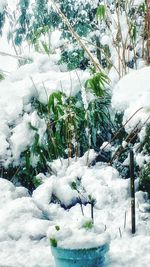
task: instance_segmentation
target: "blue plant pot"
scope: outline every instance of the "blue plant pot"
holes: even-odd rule
[[[51,250],[53,255],[55,259],[56,267],[100,267],[105,266],[105,255],[109,248],[109,244],[105,244],[101,246],[96,248],[84,249],[65,249],[57,247],[51,247]]]

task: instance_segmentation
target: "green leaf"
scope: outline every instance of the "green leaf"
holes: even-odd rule
[[[92,220],[89,220],[85,222],[82,226],[84,228],[88,230],[93,228],[93,224]]]
[[[58,232],[60,229],[61,228],[57,225],[56,224],[55,228]]]
[[[60,104],[58,105],[62,105],[62,95],[64,95],[60,92],[56,92],[52,93],[49,97],[48,104],[48,108],[49,112],[50,110],[54,111],[52,112],[55,113],[57,109],[56,108],[55,109],[56,105]]]
[[[54,238],[50,238],[50,240],[51,246],[56,247],[57,247],[57,240]]]
[[[36,188],[40,185],[42,184],[42,180],[40,178],[34,177],[33,179],[33,183]]]
[[[0,81],[4,80],[4,78],[3,74],[0,73]]]
[[[71,184],[71,188],[74,190],[77,190],[77,186],[76,182],[72,182]]]
[[[100,73],[98,73],[94,74],[92,78],[87,80],[85,84],[86,89],[92,90],[95,95],[99,97],[100,97],[104,96],[105,92],[105,85],[108,84],[108,79],[107,75],[102,72]]]
[[[104,4],[100,4],[98,8],[97,9],[96,15],[97,19],[103,20],[104,18],[105,20],[106,14],[106,6]]]
[[[88,196],[90,203],[94,205],[96,201],[91,195],[88,195]]]
[[[46,43],[42,41],[41,43],[46,54],[49,55],[50,53],[49,48],[47,44],[48,43]]]
[[[34,130],[35,131],[39,130],[31,124],[31,122],[28,123],[30,129]]]
[[[132,24],[130,30],[130,35],[132,42],[136,43],[134,42],[136,42],[137,32],[136,25],[134,24]]]
[[[30,151],[28,150],[25,155],[26,167],[27,170],[30,170],[31,163],[30,160]]]

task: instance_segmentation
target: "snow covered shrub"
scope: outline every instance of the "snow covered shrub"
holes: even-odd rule
[[[109,70],[114,67],[120,77],[127,73],[129,68],[136,68],[138,59],[144,56],[146,49],[145,41],[148,37],[144,33],[144,22],[146,11],[146,6],[144,1],[139,3],[135,1],[131,2],[123,1],[105,1],[105,2],[97,0],[90,1],[88,0],[80,0],[76,1],[70,0],[62,0],[52,1],[54,5],[49,0],[36,0],[32,2],[28,0],[20,0],[15,18],[10,22],[12,30],[12,34],[10,35],[16,45],[21,45],[25,39],[29,44],[34,46],[37,51],[44,51],[48,54],[53,51],[52,38],[52,33],[57,29],[60,33],[60,40],[56,47],[60,48],[62,56],[60,62],[65,64],[70,70],[77,68],[85,69],[89,64],[89,59],[87,54],[84,49],[80,45],[77,38],[73,38],[69,28],[67,27],[55,6],[57,4],[59,9],[65,16],[73,30],[87,47],[94,57],[97,58],[104,69]]]
[[[105,4],[102,2],[97,10],[97,15],[99,22],[99,31],[100,35],[101,49],[103,56],[106,60],[110,64],[115,67],[120,77],[127,73],[127,68],[136,68],[137,61],[138,57],[142,57],[142,37],[144,30],[144,22],[143,24],[145,13],[145,4],[140,2],[140,4],[132,2],[124,1],[105,1]],[[107,46],[110,52],[109,57],[105,55],[104,48]]]
[[[109,111],[110,97],[108,93],[104,91],[104,79],[101,84],[99,79],[95,84],[95,75],[94,78],[87,81],[86,85],[88,89],[84,96],[82,90],[77,95],[69,97],[63,93],[59,91],[53,93],[49,96],[47,104],[44,104],[35,98],[32,102],[33,109],[36,111],[39,118],[44,123],[45,131],[41,137],[39,133],[40,129],[36,125],[29,123],[29,127],[34,135],[34,142],[22,153],[20,158],[22,167],[17,172],[15,175],[20,182],[31,190],[41,182],[35,178],[38,173],[43,172],[41,173],[51,172],[49,165],[50,162],[58,158],[70,158],[75,156],[77,158],[85,153],[88,149],[93,148],[98,151],[104,140],[108,139],[111,120],[110,118]],[[87,106],[85,106],[85,101],[87,101]]]
[[[67,0],[59,0],[57,1],[61,10],[67,18],[72,26],[73,26],[74,31],[82,38],[87,38],[87,36],[90,41],[92,36],[96,41],[95,24],[94,20],[95,18],[96,10],[98,3],[98,1],[80,0],[81,1]],[[77,40],[74,40],[71,35],[66,26],[62,24],[61,29],[62,27],[62,37],[64,40],[63,51],[61,61],[61,63],[66,63],[69,70],[70,69],[80,68],[82,69],[86,68],[89,64],[88,59],[85,54],[83,49],[77,44]]]
[[[28,28],[30,19],[30,16],[28,14],[29,2],[31,1],[27,0],[20,0],[19,3],[18,7],[19,11],[19,15],[17,23],[18,24],[17,26],[16,33],[14,41],[16,45],[21,45],[22,41],[23,41],[24,37],[28,32]]]
[[[145,164],[144,164],[140,178],[140,188],[145,191],[148,192],[150,198],[150,163],[145,161]],[[149,159],[150,155],[150,124],[148,124],[146,128],[145,135],[145,137],[142,143],[141,144],[140,148],[140,152],[144,155],[148,156]]]
[[[150,163],[147,163],[144,167],[141,174],[140,179],[140,189],[144,191],[148,192],[149,198],[150,196]]]
[[[70,70],[71,70],[79,68],[85,70],[83,69],[87,69],[86,68],[89,63],[89,60],[84,57],[84,51],[78,47],[77,47],[72,50],[74,51],[70,50],[72,51],[63,51],[61,57],[60,61],[58,62],[61,64],[66,64],[69,71]]]
[[[150,124],[148,124],[146,128],[145,138],[144,139],[141,145],[141,148],[146,155],[147,153],[150,157]]]

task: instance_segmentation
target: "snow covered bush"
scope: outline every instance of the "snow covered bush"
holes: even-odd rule
[[[85,109],[83,96],[80,91],[77,95],[68,97],[65,94],[58,91],[53,93],[49,96],[48,103],[44,104],[35,98],[31,106],[36,110],[39,122],[41,121],[41,124],[29,123],[29,127],[34,134],[34,142],[28,146],[28,149],[23,151],[21,155],[21,161],[24,165],[24,168],[19,171],[17,175],[20,181],[29,188],[32,189],[30,185],[38,183],[37,179],[33,180],[37,173],[51,171],[48,166],[48,163],[57,158],[68,157],[68,159],[74,156],[77,158],[83,155],[89,148],[93,148],[98,151],[105,138],[105,140],[109,137],[108,129],[110,122],[109,110],[110,98],[103,90],[103,96],[97,98],[91,93],[86,95],[94,99],[87,99],[88,103],[88,110]],[[44,127],[43,132],[43,137],[40,133],[40,127]],[[97,93],[101,94],[99,88],[97,88]],[[109,129],[110,133],[111,135],[111,129]]]
[[[143,23],[146,10],[144,1],[140,2],[134,1],[130,2],[126,1],[105,1],[105,3],[101,2],[97,11],[97,15],[99,22],[99,33],[101,45],[101,50],[107,66],[113,66],[121,77],[129,71],[129,68],[137,68],[137,60],[142,57],[142,44],[144,28],[144,24]],[[106,52],[109,51],[109,53]]]
[[[150,198],[150,165],[149,161],[150,157],[150,124],[148,124],[145,130],[145,135],[144,140],[142,140],[140,148],[140,152],[142,152],[143,158],[143,166],[140,177],[140,188],[143,190],[148,192]]]
[[[148,192],[150,198],[150,163],[148,163],[144,165],[142,172],[140,176],[140,189],[144,191]]]
[[[76,1],[68,0],[63,1],[59,0],[56,1],[38,0],[31,1],[27,0],[20,0],[18,6],[18,10],[15,15],[13,14],[9,17],[11,29],[9,33],[9,38],[13,40],[13,43],[20,47],[25,40],[29,45],[33,45],[36,51],[44,51],[48,54],[59,48],[61,52],[61,58],[60,62],[67,66],[70,70],[78,68],[85,69],[91,65],[87,54],[76,38],[73,38],[69,28],[66,25],[61,15],[55,7],[56,4],[60,10],[65,16],[73,30],[89,49],[93,56],[100,62],[101,66],[107,70],[114,68],[117,74],[121,77],[128,72],[130,68],[137,68],[138,66],[139,58],[147,58],[147,49],[146,42],[148,36],[144,27],[145,21],[145,16],[147,11],[147,7],[144,1],[134,1],[130,2],[120,1],[119,2],[111,1],[91,0],[80,0]],[[59,31],[60,38],[54,48],[52,39],[53,34],[55,30]],[[17,17],[17,23],[15,22]]]
[[[20,67],[13,75],[1,82],[0,86],[1,90],[0,102],[2,108],[1,117],[2,126],[0,132],[0,137],[3,144],[0,150],[1,167],[5,178],[10,179],[16,184],[20,183],[32,191],[37,186],[41,183],[40,179],[36,179],[36,174],[51,172],[48,163],[57,158],[70,158],[74,156],[77,158],[83,155],[88,149],[93,148],[98,151],[104,140],[108,139],[111,132],[111,121],[109,112],[110,100],[110,94],[109,90],[105,88],[108,80],[104,74],[94,74],[91,78],[88,71],[84,73],[78,70],[69,73],[60,71],[58,64],[58,57],[54,55],[51,59],[45,55],[36,54],[35,59],[32,54],[32,61]],[[11,106],[4,103],[9,103],[11,98]],[[24,73],[24,77],[22,80],[22,73]],[[32,71],[32,78],[29,76]]]

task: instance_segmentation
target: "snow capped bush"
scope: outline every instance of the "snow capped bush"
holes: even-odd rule
[[[101,76],[88,80],[88,91],[84,90],[84,97],[82,91],[82,89],[90,72],[74,71],[70,73],[61,71],[57,64],[56,56],[52,57],[51,60],[44,56],[36,54],[36,58],[32,55],[33,61],[21,67],[8,78],[1,82],[0,86],[1,90],[0,102],[1,104],[1,115],[2,126],[0,132],[0,137],[3,142],[0,151],[1,163],[7,169],[11,169],[11,173],[14,182],[20,182],[32,190],[36,185],[40,184],[40,180],[34,177],[41,172],[47,173],[49,171],[48,162],[59,157],[72,157],[73,155],[80,156],[88,149],[89,143],[96,149],[99,141],[98,136],[104,135],[102,129],[108,121],[106,116],[104,124],[103,117],[109,112],[107,108],[110,102],[108,93],[105,93],[104,85],[105,79],[101,81]],[[87,131],[86,133],[87,123],[94,133],[90,141]],[[88,106],[85,106],[85,96],[88,100]],[[88,108],[88,118],[85,116]],[[32,72],[32,77],[30,77],[30,72]],[[96,94],[99,96],[97,99]],[[19,164],[21,167],[18,169]]]

